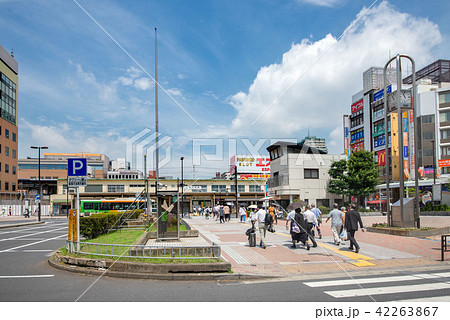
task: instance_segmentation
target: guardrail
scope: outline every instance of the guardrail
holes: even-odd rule
[[[193,259],[214,259],[219,260],[221,255],[221,250],[220,246],[214,244],[210,246],[158,246],[136,245],[103,244],[99,243],[81,242],[75,242],[66,240],[66,249],[73,253],[83,254],[96,256],[130,258],[155,259],[176,259],[180,260]]]

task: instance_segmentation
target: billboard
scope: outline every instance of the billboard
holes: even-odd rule
[[[360,100],[356,102],[351,105],[351,112],[352,114],[362,109],[363,109],[364,106],[363,99]]]
[[[244,155],[234,155],[230,160],[230,172],[234,175],[234,168],[236,165],[238,174],[270,174],[270,158],[261,156],[256,157]]]

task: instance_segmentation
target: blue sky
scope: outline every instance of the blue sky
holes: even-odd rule
[[[13,49],[19,65],[19,157],[37,156],[28,146],[39,144],[49,146],[49,152],[81,152],[104,153],[112,159],[126,156],[127,141],[146,128],[154,131],[155,93],[153,78],[155,67],[155,27],[158,27],[159,132],[168,139],[161,153],[169,157],[161,170],[162,174],[179,176],[179,156],[185,156],[186,177],[193,176],[192,164],[196,164],[196,177],[208,177],[227,168],[229,153],[248,153],[257,149],[263,154],[271,139],[302,139],[308,132],[326,139],[331,153],[342,153],[342,114],[350,112],[351,96],[362,89],[362,73],[371,66],[383,66],[390,54],[403,53],[411,55],[419,68],[439,58],[449,59],[450,3],[444,0],[429,3],[417,0],[403,1],[298,0],[192,1],[45,0],[0,0],[0,44],[8,51]]]

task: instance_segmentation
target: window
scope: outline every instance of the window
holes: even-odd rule
[[[439,95],[439,102],[440,104],[445,103],[446,103],[450,102],[450,93],[444,93]]]
[[[434,115],[425,115],[427,116],[423,116],[422,119],[422,123],[424,124],[429,123],[433,123],[434,121]]]
[[[433,140],[434,138],[434,132],[432,131],[424,131],[423,134],[423,140]]]
[[[441,147],[441,155],[446,156],[450,155],[450,147]]]
[[[16,142],[16,133],[13,132],[12,135],[12,141]]]
[[[319,177],[319,169],[304,169],[304,178],[307,179],[318,179]]]
[[[439,121],[442,122],[446,122],[450,121],[450,112],[443,112],[445,113],[440,113],[439,116]]]
[[[5,164],[5,173],[9,173],[9,165],[7,164]]]
[[[114,193],[124,192],[124,185],[108,185],[108,192],[116,192]]]
[[[86,193],[91,192],[100,192],[104,191],[102,189],[102,185],[88,185],[86,186],[85,187],[85,191]]]
[[[5,137],[9,139],[9,130],[7,129],[5,129]]]
[[[9,156],[9,147],[5,146],[5,156]]]
[[[441,139],[450,139],[450,129],[446,129],[448,130],[442,130],[441,133]]]
[[[14,166],[12,166],[12,174],[15,175],[16,175],[16,167]]]
[[[270,156],[271,160],[273,160],[279,158],[281,155],[280,147],[278,147],[276,148],[271,151],[270,152]]]
[[[5,190],[8,191],[9,189],[9,182],[5,182]]]
[[[14,149],[12,149],[12,158],[14,158],[15,160],[16,156],[16,150]]]
[[[433,149],[423,149],[423,155],[424,157],[428,156],[429,157],[433,156]]]
[[[262,192],[262,189],[260,185],[249,185],[249,192]]]
[[[224,192],[228,191],[226,189],[226,185],[213,185],[211,186],[212,188],[212,192]]]
[[[12,191],[16,191],[16,184],[14,183],[12,183]]]
[[[243,185],[238,185],[238,193],[245,192],[245,186]],[[235,185],[231,185],[230,191],[233,193],[235,193]]]

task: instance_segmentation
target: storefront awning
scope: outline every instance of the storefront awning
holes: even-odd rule
[[[365,202],[369,205],[380,205],[380,200],[374,200],[370,201]],[[383,204],[386,203],[386,200],[381,200],[382,205]]]

